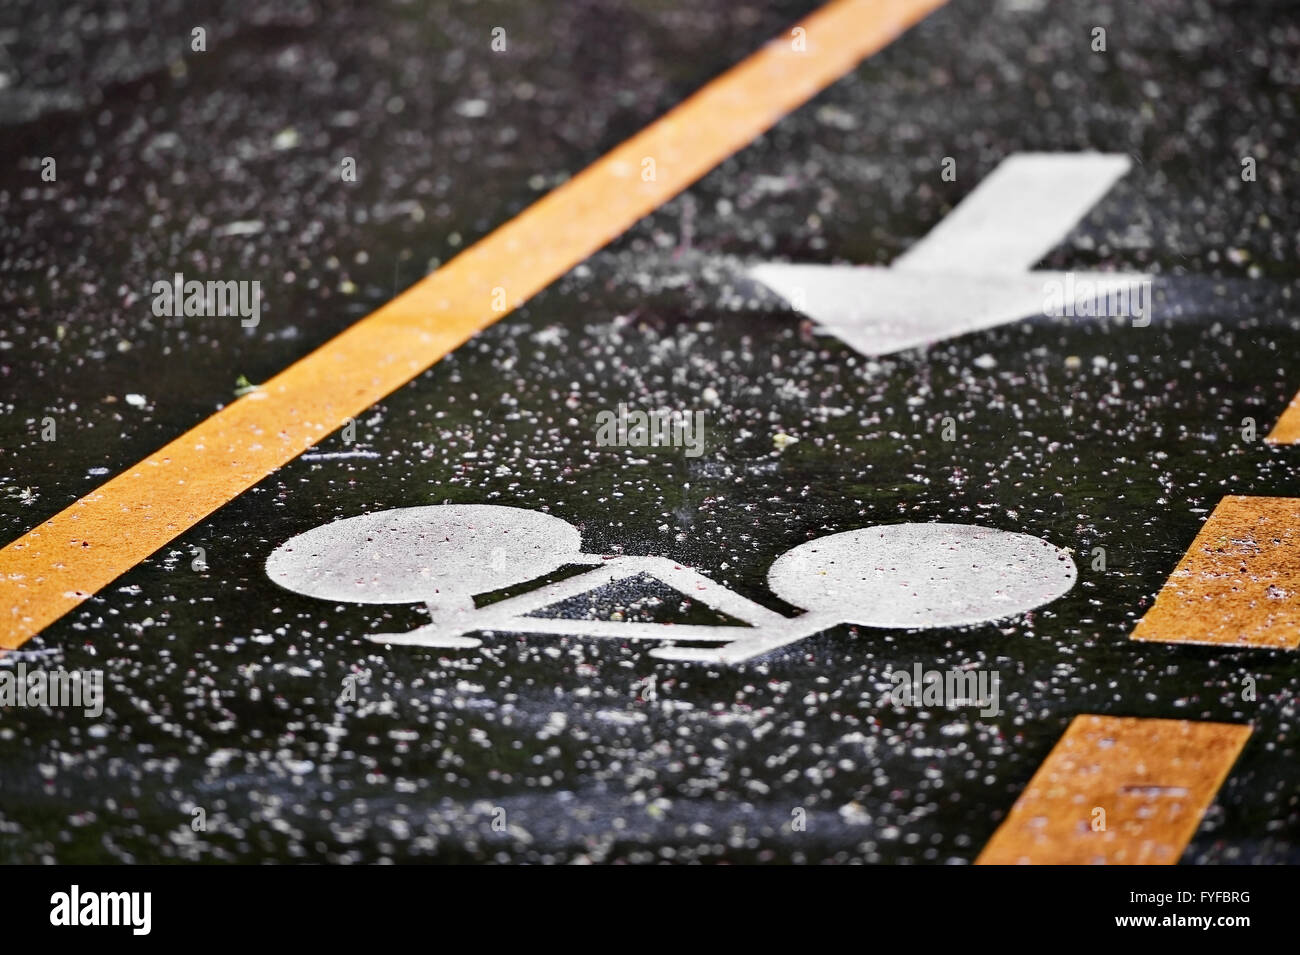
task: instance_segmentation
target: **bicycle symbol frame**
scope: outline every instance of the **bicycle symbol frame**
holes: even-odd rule
[[[405,633],[370,634],[366,638],[382,644],[454,649],[479,647],[483,639],[467,635],[513,633],[656,642],[649,655],[666,660],[727,664],[749,661],[841,624],[914,630],[979,623],[1013,616],[1056,599],[1072,588],[1078,572],[1068,553],[1032,535],[967,524],[913,523],[878,525],[820,537],[788,550],[772,563],[766,579],[773,593],[803,613],[789,618],[743,596],[694,569],[662,556],[601,556],[582,552],[580,531],[558,517],[531,510],[493,505],[435,505],[379,511],[323,525],[287,540],[266,561],[267,576],[286,589],[327,600],[379,604],[425,604],[432,621]],[[742,625],[712,625],[535,617],[538,611],[605,586],[649,576]],[[564,567],[585,565],[592,569],[480,607],[473,597],[542,578]]]

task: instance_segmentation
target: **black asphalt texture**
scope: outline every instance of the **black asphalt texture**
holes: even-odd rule
[[[0,862],[972,862],[1073,717],[1082,713],[1251,723],[1255,731],[1184,856],[1183,863],[1300,863],[1296,653],[1132,643],[1127,636],[1223,495],[1300,496],[1300,451],[1242,439],[1244,417],[1265,433],[1299,387],[1300,17],[1288,2],[954,0],[554,285],[371,410],[347,447],[337,434],[235,500],[0,662],[106,671],[106,710],[95,720],[69,709],[9,709],[0,714]],[[815,2],[701,4],[684,0],[282,3],[9,0],[0,18],[0,532],[8,543],[336,334],[523,209],[814,8]],[[1040,610],[987,625],[911,632],[843,626],[749,663],[725,667],[655,661],[642,643],[498,634],[477,651],[384,647],[362,637],[425,623],[421,608],[334,605],[279,589],[263,573],[269,552],[298,532],[370,510],[446,502],[542,508],[580,527],[588,552],[669,556],[778,611],[763,578],[777,555],[815,536],[898,520],[976,523],[1036,535],[1076,552],[1079,585]],[[756,261],[889,264],[1014,152],[1092,150],[1131,154],[1135,167],[1039,267],[1147,271],[1157,276],[1152,324],[1040,317],[871,361],[827,336],[743,274]],[[894,707],[887,674],[920,663],[927,669],[974,666],[1001,672],[1003,713]],[[175,274],[260,280],[266,305],[256,329],[231,318],[154,318],[150,286]],[[620,404],[706,411],[705,454],[596,446],[595,416]],[[590,597],[591,614],[681,620],[668,591],[657,610],[626,586]],[[358,182],[339,181],[343,156],[356,158]],[[193,27],[207,29],[207,51],[190,50]],[[940,420],[958,421],[958,441],[941,440]],[[1257,160],[1257,181],[1241,181],[1242,158]],[[1107,29],[1107,52],[1090,49],[1095,26]],[[57,181],[41,181],[43,157],[57,160]],[[957,181],[942,180],[942,157],[957,159]],[[348,677],[358,675],[356,701],[339,701]]]

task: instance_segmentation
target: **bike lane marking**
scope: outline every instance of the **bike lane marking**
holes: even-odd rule
[[[947,0],[834,0],[711,82],[660,118],[445,265],[273,378],[0,550],[0,651],[18,647],[126,571],[413,378],[614,239],[937,8]],[[645,181],[642,160],[653,158],[656,175]]]

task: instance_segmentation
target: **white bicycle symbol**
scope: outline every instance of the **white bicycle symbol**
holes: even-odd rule
[[[368,635],[368,639],[384,644],[473,649],[483,642],[466,634],[524,633],[667,642],[649,652],[658,659],[737,664],[845,623],[877,628],[924,629],[978,623],[1013,616],[1054,600],[1072,588],[1078,572],[1068,553],[1035,536],[966,524],[910,523],[871,526],[814,539],[785,552],[768,569],[770,591],[804,614],[785,617],[668,558],[651,556],[604,556],[582,553],[580,531],[559,517],[525,509],[493,505],[435,505],[386,510],[332,522],[291,538],[269,556],[265,571],[275,583],[301,594],[337,602],[426,605],[433,621],[409,632]],[[558,619],[530,615],[551,605],[610,584],[647,575],[748,626],[731,626]],[[473,597],[526,583],[573,565],[592,565],[594,569],[479,608]]]

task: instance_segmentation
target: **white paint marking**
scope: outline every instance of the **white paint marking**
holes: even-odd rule
[[[436,505],[385,510],[334,522],[297,535],[276,549],[267,561],[267,573],[275,583],[297,592],[327,600],[379,604],[403,604],[433,602],[472,607],[472,596],[532,580],[566,565],[580,554],[581,536],[576,528],[559,518],[531,510],[490,505]]]
[[[968,196],[924,238],[896,260],[891,268],[915,272],[961,272],[977,274],[1021,275],[1051,251],[1132,166],[1128,156],[1096,153],[1021,153],[1007,158]]]
[[[358,450],[359,451],[310,453],[301,455],[301,460],[310,461],[343,460],[352,459],[377,459],[381,456],[377,452]]]
[[[822,537],[790,550],[773,563],[768,575],[769,589],[793,605],[835,616],[843,621],[871,627],[923,628],[966,625],[1021,613],[1057,598],[1072,588],[1078,572],[1068,553],[1037,537],[967,524],[937,523],[909,523],[871,527]]]
[[[875,357],[1047,312],[1052,297],[1059,293],[1061,309],[1069,315],[1073,305],[1139,295],[1151,277],[1130,273],[1029,272],[1029,268],[1053,249],[1131,165],[1126,156],[1087,154],[1019,154],[1006,160],[938,226],[890,267],[759,264],[749,273],[860,353]],[[1149,300],[1141,323],[1149,322]]]
[[[445,505],[388,510],[324,525],[297,536],[276,549],[266,563],[269,577],[289,589],[326,600],[365,603],[426,603],[433,621],[406,634],[373,634],[367,639],[384,644],[469,649],[482,643],[466,633],[533,633],[622,640],[690,641],[706,647],[661,646],[649,652],[662,659],[715,663],[743,662],[844,623],[916,629],[976,623],[1017,614],[1057,597],[1071,588],[1077,572],[1068,555],[1039,538],[969,525],[941,524],[888,525],[826,536],[795,548],[774,561],[768,579],[774,593],[809,613],[786,618],[686,567],[662,557],[604,557],[581,553],[578,530],[558,518],[512,507]],[[710,626],[544,618],[530,614],[576,596],[646,575],[747,626]],[[477,608],[472,596],[527,582],[575,563],[597,565],[592,570]]]

